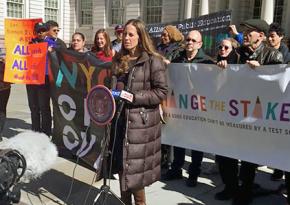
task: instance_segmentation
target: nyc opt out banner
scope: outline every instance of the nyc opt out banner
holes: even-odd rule
[[[168,68],[170,91],[167,100],[164,104],[164,110],[167,123],[164,127],[162,134],[163,143],[217,154],[227,156],[274,167],[290,171],[290,162],[289,158],[290,152],[290,66],[282,65],[262,66],[254,70],[247,65],[230,65],[227,69],[223,70],[214,65],[196,64],[170,64]]]
[[[29,43],[34,36],[33,30],[35,23],[43,21],[40,19],[5,19],[5,36],[6,58],[5,72],[4,77],[4,81],[13,83],[34,84],[43,84],[45,77],[46,56],[47,50],[47,43],[29,44]]]
[[[53,106],[53,120],[54,124],[53,135],[53,140],[58,146],[60,153],[65,152],[69,152],[80,157],[90,165],[97,165],[100,160],[106,137],[106,126],[98,126],[91,122],[86,106],[86,96],[93,86],[102,84],[103,85],[110,86],[111,72],[111,63],[106,63],[97,59],[94,54],[90,52],[84,53],[77,52],[70,50],[61,50],[55,49],[57,51],[50,53],[50,66],[51,94]]]

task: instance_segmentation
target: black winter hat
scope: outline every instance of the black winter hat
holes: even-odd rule
[[[35,24],[34,29],[35,32],[38,33],[41,31],[47,31],[48,29],[46,24],[41,22],[39,22]]]
[[[269,29],[269,25],[265,20],[259,19],[250,19],[248,20],[247,20],[241,23],[240,25],[255,30],[259,32],[263,32],[266,36]]]

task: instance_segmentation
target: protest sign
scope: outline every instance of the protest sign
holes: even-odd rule
[[[290,153],[289,145],[290,143],[290,87],[290,67],[286,65],[282,65],[262,66],[254,70],[247,65],[231,65],[225,70],[220,69],[216,65],[194,64],[170,64],[168,68],[169,76],[169,83],[170,91],[167,100],[164,104],[164,112],[167,123],[164,127],[162,134],[162,140],[166,144],[218,154],[290,171],[290,164],[287,157]]]
[[[35,23],[43,21],[40,19],[5,19],[5,36],[6,58],[5,72],[4,77],[4,81],[13,83],[34,84],[44,84],[45,74],[46,57],[47,49],[47,43],[29,44],[34,36],[33,30]]]

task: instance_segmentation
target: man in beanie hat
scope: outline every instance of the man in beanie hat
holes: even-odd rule
[[[45,23],[39,22],[35,24],[34,27],[34,33],[36,34],[36,38],[32,39],[32,43],[36,43],[43,42],[46,36],[46,32],[48,31],[47,25]]]
[[[124,28],[123,25],[117,25],[115,28],[115,33],[116,39],[112,41],[112,48],[117,52],[119,52],[121,50],[122,42],[123,32]]]
[[[264,20],[256,19],[251,19],[241,23],[241,27],[243,32],[244,39],[243,44],[237,51],[240,55],[240,64],[248,64],[250,68],[255,69],[262,65],[280,64],[283,63],[283,57],[281,53],[277,50],[273,48],[267,47],[264,43],[265,38],[268,30],[268,24]],[[241,161],[240,172],[238,167],[238,160],[236,159],[227,158],[227,163],[232,165],[223,168],[223,172],[232,174],[226,178],[222,179],[225,186],[224,190],[216,194],[215,198],[219,200],[228,200],[233,198],[233,205],[247,205],[251,203],[253,196],[253,188],[257,164],[252,163],[244,161]],[[218,160],[220,164],[226,162]],[[239,186],[239,179],[242,182]]]
[[[176,55],[183,46],[182,45],[184,38],[183,34],[174,26],[170,25],[166,25],[168,26],[165,26],[163,31],[161,35],[161,41],[159,45],[158,44],[157,49],[161,55],[162,55],[169,61],[165,61],[166,63],[170,63],[170,61],[176,57]]]

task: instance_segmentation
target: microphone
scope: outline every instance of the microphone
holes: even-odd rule
[[[131,103],[132,103],[134,99],[134,95],[131,93],[127,91],[123,90],[112,90],[112,94],[115,99],[123,99]]]
[[[112,87],[116,89],[112,89],[112,94],[115,99],[125,100],[131,103],[132,103],[134,99],[134,95],[126,90],[125,88],[125,84],[121,81],[116,81],[116,78],[114,84],[116,86]]]
[[[21,154],[20,155],[24,157],[26,164],[26,169],[24,172],[23,176],[20,181],[23,182],[28,182],[31,180],[39,178],[45,171],[48,171],[55,162],[57,158],[58,154],[56,146],[50,140],[46,134],[30,131],[26,131],[21,133],[20,133],[13,137],[5,141],[1,142],[0,147],[0,151],[10,150],[14,150]],[[0,169],[1,171],[4,165],[0,159]],[[8,161],[16,162],[14,158],[9,159],[8,155]],[[0,185],[2,180],[0,179]]]

